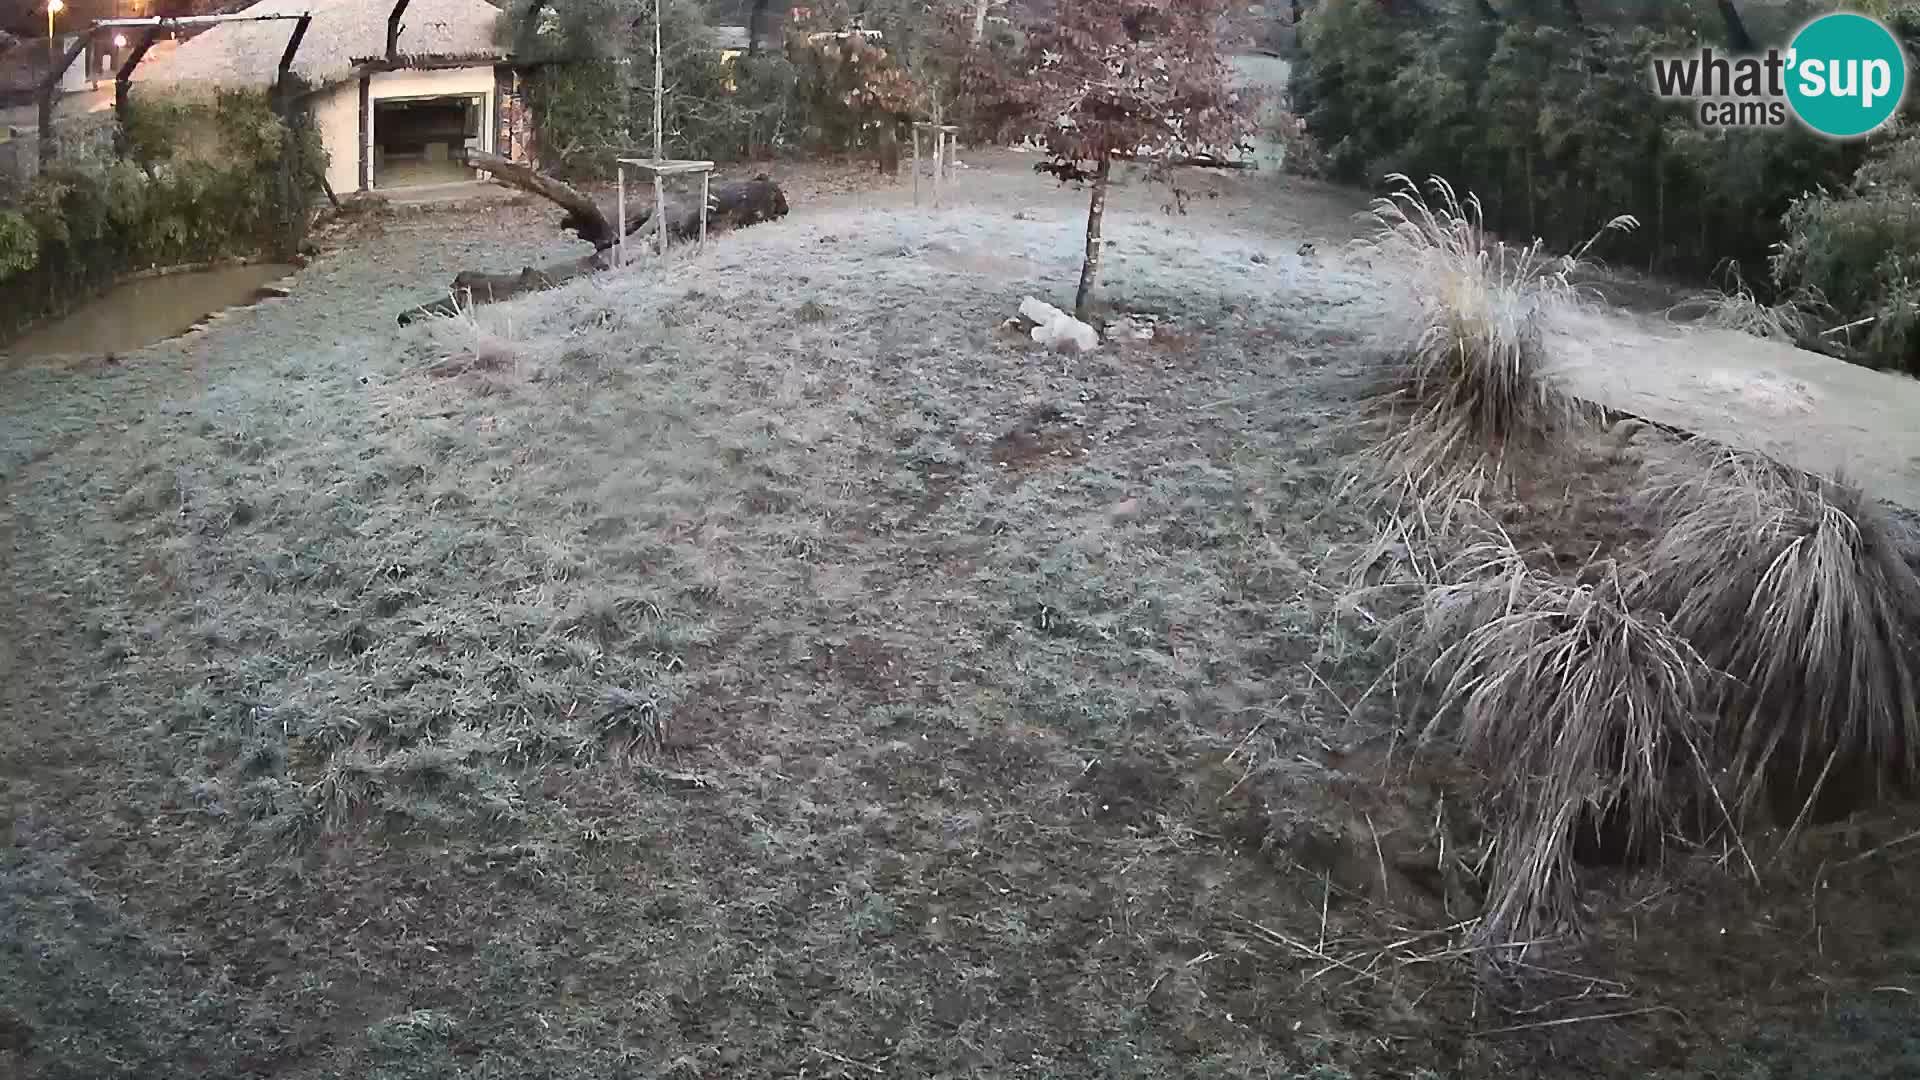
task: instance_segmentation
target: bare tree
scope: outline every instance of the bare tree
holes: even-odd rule
[[[1084,263],[1075,305],[1076,316],[1087,320],[1099,272],[1107,195],[1115,159],[1142,160],[1159,169],[1210,157],[1213,163],[1248,132],[1248,104],[1230,88],[1228,63],[1219,38],[1232,0],[1058,0],[1051,20],[1029,27],[1023,47],[1012,61],[997,60],[984,49],[973,49],[966,83],[977,113],[1008,137],[1036,136],[1046,144],[1048,156],[1040,168],[1066,181],[1086,181],[1091,186]]]

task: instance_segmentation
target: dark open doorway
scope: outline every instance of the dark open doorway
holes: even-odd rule
[[[455,96],[377,101],[374,105],[373,130],[374,149],[373,187],[387,189],[472,180],[473,171],[458,164],[463,147],[478,147],[482,129],[483,96]]]

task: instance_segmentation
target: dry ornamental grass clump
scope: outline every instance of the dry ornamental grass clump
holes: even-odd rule
[[[1650,541],[1603,552],[1572,572],[1527,558],[1482,506],[1460,499],[1415,501],[1368,558],[1395,550],[1398,580],[1370,589],[1395,593],[1409,608],[1386,628],[1403,674],[1425,699],[1423,741],[1454,747],[1484,782],[1478,798],[1493,836],[1489,890],[1479,938],[1494,949],[1558,935],[1574,924],[1576,848],[1588,842],[1634,858],[1657,854],[1670,837],[1700,838],[1702,827],[1751,828],[1756,807],[1769,806],[1790,835],[1817,814],[1848,813],[1891,789],[1912,791],[1920,770],[1920,571],[1912,543],[1866,494],[1843,483],[1782,466],[1761,455],[1691,442],[1650,456],[1638,502],[1658,530]]]
[[[1486,232],[1480,201],[1470,192],[1463,201],[1443,178],[1432,178],[1426,196],[1407,176],[1388,176],[1396,190],[1374,202],[1370,215],[1377,229],[1364,247],[1412,273],[1421,309],[1413,340],[1397,358],[1375,403],[1390,419],[1393,430],[1371,455],[1392,487],[1403,487],[1430,497],[1471,491],[1502,470],[1507,449],[1540,450],[1583,420],[1588,408],[1555,384],[1547,371],[1543,329],[1554,312],[1580,304],[1582,295],[1569,276],[1603,235],[1638,226],[1630,216],[1617,217],[1572,255],[1550,257],[1539,240],[1521,247],[1503,243]]]
[[[1453,743],[1484,780],[1484,805],[1496,832],[1489,895],[1479,934],[1487,945],[1512,946],[1565,930],[1575,917],[1575,844],[1604,826],[1633,851],[1650,852],[1679,829],[1681,815],[1700,804],[1712,781],[1698,746],[1709,736],[1698,708],[1715,675],[1694,649],[1645,603],[1643,583],[1635,571],[1610,561],[1594,561],[1570,580],[1531,566],[1498,527],[1472,526],[1472,541],[1438,569],[1420,604],[1401,618],[1395,635],[1406,654],[1421,659],[1420,677],[1439,697],[1422,738]]]
[[[1745,807],[1768,795],[1801,825],[1821,794],[1837,777],[1868,778],[1877,786],[1912,784],[1920,770],[1920,671],[1914,658],[1920,642],[1920,580],[1893,525],[1866,494],[1846,484],[1783,467],[1756,453],[1686,448],[1653,464],[1644,498],[1665,527],[1644,560],[1653,594],[1681,632],[1717,667],[1733,677],[1719,705],[1727,727],[1723,736]]]
[[[1777,304],[1764,304],[1741,276],[1736,265],[1728,262],[1725,287],[1705,290],[1669,308],[1668,317],[1699,321],[1700,325],[1742,333],[1765,340],[1791,344],[1801,340],[1808,332],[1811,313],[1827,306],[1816,290],[1804,290]]]

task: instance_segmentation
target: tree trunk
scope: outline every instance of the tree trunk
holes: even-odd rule
[[[543,197],[566,211],[559,224],[596,248],[595,253],[537,268],[527,267],[513,275],[464,270],[455,276],[447,296],[405,311],[398,317],[401,325],[430,316],[445,316],[475,305],[502,301],[530,292],[551,288],[611,265],[606,253],[619,237],[613,224],[619,214],[610,206],[603,206],[567,183],[490,153],[467,151],[464,163],[489,172],[496,181]],[[739,228],[785,216],[789,209],[783,190],[764,174],[751,180],[713,185],[708,201],[707,219],[710,229]],[[690,240],[701,235],[701,210],[697,195],[690,199],[676,197],[666,203],[665,219],[670,239]],[[654,220],[655,206],[631,199],[623,233],[633,235]]]
[[[1093,179],[1086,236],[1085,260],[1075,303],[1075,317],[1084,322],[1090,321],[1092,299],[1101,261],[1102,229],[1111,169],[1111,157],[1102,155]]]
[[[602,251],[612,247],[617,237],[609,216],[588,196],[562,181],[500,156],[478,150],[465,150],[464,164],[488,172],[495,181],[539,196],[561,207],[566,213],[561,222],[561,229],[575,232],[578,237]]]
[[[893,178],[898,178],[901,161],[900,144],[898,136],[898,125],[895,119],[889,116],[882,119],[877,134],[876,159],[877,169],[880,174]]]
[[[1655,163],[1655,199],[1656,207],[1655,240],[1648,273],[1659,273],[1667,250],[1667,179],[1665,145],[1664,137],[1657,128],[1654,136],[1651,156]]]
[[[753,0],[748,19],[748,54],[757,56],[762,50],[766,16],[772,0]]]
[[[1733,0],[1716,0],[1726,30],[1730,49],[1736,52],[1754,52],[1754,43]]]
[[[1536,201],[1533,147],[1529,146],[1524,149],[1524,177],[1526,188],[1526,203],[1528,219],[1528,239],[1539,238],[1539,232]]]

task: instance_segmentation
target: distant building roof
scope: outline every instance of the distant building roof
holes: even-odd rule
[[[270,85],[293,26],[290,21],[222,23],[185,41],[168,57],[143,63],[135,72],[135,85],[258,87]],[[261,0],[243,10],[250,14],[313,14],[313,20],[293,63],[294,72],[315,88],[350,79],[359,60],[385,56],[386,27],[393,0]],[[411,0],[402,20],[398,51],[407,62],[418,63],[470,60],[477,64],[491,64],[507,55],[494,34],[501,12],[485,0]]]

